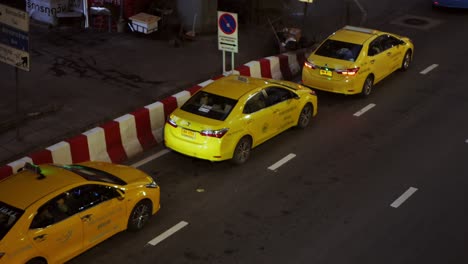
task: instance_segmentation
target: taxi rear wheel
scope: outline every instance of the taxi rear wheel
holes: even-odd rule
[[[405,54],[404,58],[403,59],[402,64],[400,69],[402,70],[400,71],[405,71],[409,68],[411,61],[411,52],[409,49]]]
[[[310,122],[312,118],[312,107],[310,104],[306,104],[301,111],[299,116],[298,121],[297,127],[302,129],[303,128],[307,127]]]
[[[240,139],[235,148],[233,156],[231,162],[237,165],[239,165],[245,163],[248,159],[250,155],[252,144],[252,142],[250,138],[246,136],[244,136],[244,137]]]
[[[29,260],[26,264],[47,264],[47,261],[43,259],[39,258],[37,258]]]
[[[373,85],[373,77],[370,75],[369,75],[364,82],[363,87],[361,92],[361,96],[366,97],[370,95],[372,91]]]
[[[151,216],[152,210],[152,204],[150,201],[146,200],[141,200],[143,201],[138,202],[133,209],[129,217],[128,224],[128,230],[133,231],[137,231],[142,229],[146,224]]]

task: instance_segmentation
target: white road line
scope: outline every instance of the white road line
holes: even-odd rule
[[[147,243],[148,244],[154,246],[161,242],[165,239],[172,235],[187,225],[188,225],[188,223],[184,221],[182,221],[180,222],[166,231],[160,235],[156,237]]]
[[[269,167],[267,168],[274,171],[275,170],[286,163],[287,162],[292,159],[296,156],[296,155],[292,153],[290,154],[289,154],[280,160]]]
[[[431,65],[419,73],[424,75],[426,74],[440,65],[437,64],[433,64]]]
[[[358,117],[360,116],[372,108],[376,106],[376,105],[372,103],[368,105],[357,112],[353,114],[354,116]]]
[[[468,143],[468,139],[467,140],[466,138],[465,143]]]
[[[412,187],[411,187],[397,199],[389,206],[396,208],[397,208],[404,202],[413,194],[419,189]]]
[[[169,149],[165,149],[148,157],[131,165],[133,167],[139,167],[149,162],[166,154],[170,152],[170,150]]]

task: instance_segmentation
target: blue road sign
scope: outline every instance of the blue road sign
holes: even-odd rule
[[[28,33],[15,28],[9,26],[5,24],[0,23],[0,43],[4,44],[11,47],[16,48],[16,49],[29,52],[29,37]]]
[[[220,16],[219,19],[218,24],[219,22],[219,27],[222,31],[224,33],[228,35],[233,34],[236,30],[237,26],[236,19],[230,14],[225,13]]]

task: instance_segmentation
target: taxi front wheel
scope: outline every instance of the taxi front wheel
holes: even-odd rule
[[[409,49],[405,54],[405,56],[404,56],[400,70],[402,71],[406,71],[409,67],[411,62],[411,52]]]
[[[132,231],[136,231],[140,230],[145,226],[149,219],[151,215],[152,209],[152,204],[150,201],[146,200],[141,200],[143,201],[138,202],[133,209],[129,217],[128,224],[128,230]]]
[[[247,136],[243,136],[239,141],[236,146],[234,150],[233,159],[232,157],[231,162],[237,165],[241,165],[247,161],[250,155],[252,144],[251,138]]]

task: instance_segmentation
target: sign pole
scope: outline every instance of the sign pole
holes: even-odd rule
[[[231,52],[231,73],[235,72],[234,71],[234,67],[235,69],[234,64],[234,57],[235,53],[233,52]]]
[[[21,141],[20,130],[21,119],[20,112],[19,89],[19,88],[18,67],[15,67],[15,79],[16,97],[16,123],[16,139],[19,141]]]
[[[222,58],[223,70],[223,74],[226,70],[226,57],[225,59],[226,55],[225,50],[222,50]]]

